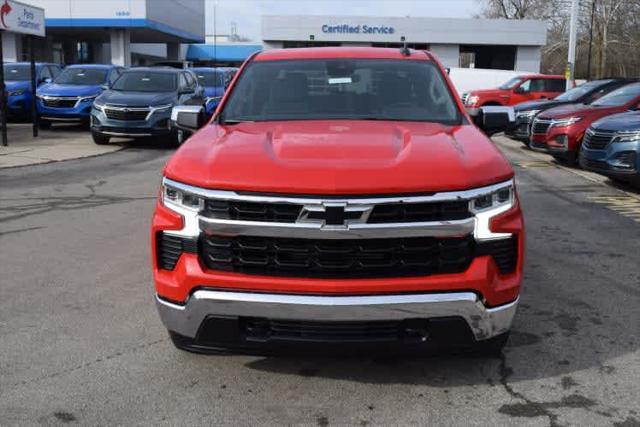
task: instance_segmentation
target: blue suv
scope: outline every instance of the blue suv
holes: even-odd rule
[[[113,65],[87,64],[69,65],[53,82],[42,85],[37,92],[37,108],[41,127],[48,128],[52,121],[69,122],[88,122],[93,101],[99,95],[120,76],[124,69]]]
[[[238,69],[230,67],[216,68],[202,67],[190,68],[196,75],[201,86],[203,85],[206,104],[205,105],[205,111],[208,118],[213,114],[224,94],[226,87],[234,76]]]
[[[169,68],[140,67],[125,70],[112,86],[95,99],[91,113],[91,130],[94,142],[98,144],[107,144],[112,136],[129,138],[158,137],[169,141],[178,146],[182,141],[184,133],[171,127],[170,119],[172,107],[179,105],[204,105],[204,88],[199,85],[195,74],[188,70]]]
[[[31,76],[30,63],[26,62],[18,62],[14,63],[3,63],[4,69],[5,83],[7,95],[7,117],[19,118],[23,119],[31,116],[31,110],[33,99],[31,91]],[[50,82],[61,73],[61,68],[58,64],[41,63],[36,63],[36,82],[37,86]]]
[[[587,129],[583,141],[579,160],[581,166],[585,169],[600,173],[616,181],[625,181],[640,186],[640,111],[631,111],[606,117],[595,122]]]

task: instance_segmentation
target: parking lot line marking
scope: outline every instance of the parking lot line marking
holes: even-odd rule
[[[516,165],[521,167],[524,168],[539,168],[550,167],[554,166],[551,162],[547,161],[539,160],[535,160],[537,161],[523,161],[515,162]]]
[[[601,204],[613,211],[619,214],[629,218],[637,222],[640,222],[640,201],[634,197],[618,195],[610,196],[603,196],[590,196],[586,199],[596,203]]]

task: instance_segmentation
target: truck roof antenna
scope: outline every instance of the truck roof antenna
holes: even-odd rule
[[[403,42],[403,46],[401,49],[401,54],[404,56],[410,56],[411,54],[411,52],[407,45],[406,39],[405,36],[401,36],[401,42]]]

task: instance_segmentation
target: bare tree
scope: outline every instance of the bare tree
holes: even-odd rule
[[[580,0],[578,27],[576,74],[579,78],[589,75],[597,77],[614,76],[640,76],[640,0]],[[569,19],[571,2],[567,0],[477,0],[481,6],[481,16],[487,18],[520,19],[540,19],[548,22],[547,44],[542,49],[542,70],[546,72],[562,73],[566,63]],[[589,39],[593,31],[592,68],[596,72],[590,73],[588,69]],[[593,29],[591,25],[591,15],[592,9],[594,14]]]

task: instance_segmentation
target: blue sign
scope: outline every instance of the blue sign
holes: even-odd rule
[[[352,26],[347,24],[335,25],[325,25],[327,24],[321,26],[322,33],[352,34],[394,34],[395,32],[394,27],[385,26],[383,25],[379,26],[359,25]]]

